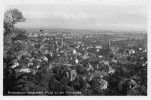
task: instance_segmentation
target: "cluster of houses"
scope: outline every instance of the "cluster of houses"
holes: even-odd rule
[[[111,41],[109,40],[107,46],[106,44],[107,49],[104,49],[104,45],[103,47],[100,42],[100,44],[93,44],[84,42],[79,39],[80,40],[77,40],[77,36],[79,38],[83,37],[88,38],[94,38],[94,36],[92,35],[85,35],[87,36],[81,35],[72,35],[71,33],[70,37],[68,33],[67,35],[61,34],[50,34],[46,33],[42,34],[34,34],[32,33],[28,36],[31,38],[37,38],[41,36],[45,37],[39,42],[37,41],[28,41],[29,43],[28,47],[30,47],[24,51],[20,52],[20,55],[19,55],[17,60],[14,61],[14,65],[11,67],[14,68],[17,66],[22,65],[23,67],[16,71],[21,72],[32,73],[36,76],[36,72],[42,68],[43,66],[47,67],[48,70],[51,70],[56,66],[60,64],[67,66],[62,69],[66,69],[66,74],[70,81],[74,81],[79,73],[76,69],[77,69],[79,65],[85,73],[87,73],[82,76],[84,81],[85,80],[90,81],[95,77],[99,77],[101,79],[98,81],[100,84],[100,89],[107,89],[108,83],[104,78],[110,74],[113,74],[116,70],[116,68],[113,68],[111,64],[112,63],[116,64],[120,63],[121,64],[125,64],[129,63],[131,64],[135,64],[141,61],[142,66],[146,66],[147,64],[147,56],[139,56],[140,52],[141,53],[145,55],[147,52],[147,48],[143,48],[139,47],[137,51],[132,48],[128,48],[123,51],[124,52],[119,52],[120,48],[116,45],[112,45]],[[70,40],[66,40],[66,37],[73,38]],[[74,38],[76,38],[76,41],[74,41]],[[110,56],[105,56],[107,55],[112,55]]]

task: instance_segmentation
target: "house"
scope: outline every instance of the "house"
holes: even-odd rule
[[[81,57],[83,58],[81,59],[86,59],[91,58],[89,56],[85,55]]]
[[[113,57],[112,61],[113,63],[117,63],[118,62],[118,58],[114,57]]]
[[[119,47],[115,46],[116,47],[110,47],[110,49],[113,54],[117,54],[119,51]]]
[[[118,62],[122,64],[126,64],[127,62],[127,56],[121,56],[118,58]]]
[[[30,35],[29,33],[29,37],[37,37],[39,36],[35,33],[31,33]]]
[[[99,55],[99,58],[103,58],[103,56],[101,55]]]
[[[94,70],[93,66],[89,63],[88,64],[88,69],[86,70],[91,70],[89,69]]]
[[[96,46],[96,49],[102,49],[102,46]]]
[[[75,62],[77,65],[79,63],[78,59],[76,59]]]
[[[137,43],[129,43],[128,42],[127,47],[133,48],[131,47],[137,46]]]
[[[136,62],[136,58],[132,56],[129,56],[125,59],[127,59],[127,63],[131,63],[135,64]]]
[[[99,81],[100,85],[99,87],[102,91],[103,90],[107,89],[108,85],[108,82],[106,80],[102,79]]]
[[[116,71],[110,66],[109,65],[109,69],[108,73],[114,73]]]
[[[144,49],[143,52],[147,52],[147,49]]]
[[[49,34],[47,33],[41,33],[40,36],[49,36]]]
[[[129,52],[129,54],[135,54],[135,50],[134,49],[130,49]]]
[[[135,54],[136,51],[133,49],[126,49],[124,52],[125,55],[128,55]]]
[[[75,49],[73,50],[73,54],[76,54],[77,53]]]
[[[99,52],[100,50],[101,49],[97,49],[96,52]]]

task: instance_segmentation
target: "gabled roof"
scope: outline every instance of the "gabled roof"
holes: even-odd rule
[[[102,49],[102,46],[96,46],[97,49]]]
[[[39,36],[35,33],[31,33],[30,35],[29,33],[29,37],[37,37]]]

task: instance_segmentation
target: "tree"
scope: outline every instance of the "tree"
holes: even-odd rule
[[[26,32],[22,30],[16,28],[14,25],[19,22],[24,22],[25,20],[21,12],[16,9],[11,9],[7,11],[6,11],[4,15],[4,24],[3,28],[4,30],[4,42],[3,65],[3,93],[4,95],[8,95],[8,92],[11,91],[22,91],[22,90],[25,86],[25,81],[23,83],[23,80],[25,80],[24,76],[26,75],[18,75],[15,71],[15,69],[20,68],[23,66],[16,67],[14,70],[12,67],[14,60],[19,52],[20,51],[25,47],[25,42],[23,42],[26,38],[27,40]],[[19,86],[20,85],[22,86]]]
[[[7,10],[4,15],[4,26],[5,30],[4,35],[7,35],[7,31],[12,29],[13,27],[14,29],[14,25],[19,22],[24,22],[25,20],[25,19],[22,14],[23,13],[17,10],[19,9],[9,9],[11,10]]]
[[[21,12],[16,9],[9,9],[11,10],[7,10],[4,14],[4,27],[3,25],[4,29],[4,53],[5,51],[4,55],[5,53],[4,57],[5,57],[8,51],[12,49],[13,45],[13,44],[16,40],[20,40],[22,41],[28,38],[27,37],[27,36],[25,31],[23,30],[21,30],[15,27],[14,25],[19,22],[24,22],[26,20],[23,16],[22,12]]]

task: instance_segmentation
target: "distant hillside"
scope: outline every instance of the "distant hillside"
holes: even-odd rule
[[[146,34],[146,32],[144,31],[114,31],[100,30],[93,30],[89,29],[91,30],[86,29],[88,30],[80,29],[82,30],[78,29],[64,29],[50,28],[23,28],[29,33],[40,33],[40,30],[44,30],[44,32],[53,33],[67,33],[71,34],[69,33],[76,34],[105,34],[109,35],[116,34],[139,34],[137,33],[142,34]]]

